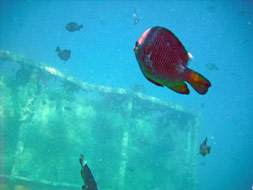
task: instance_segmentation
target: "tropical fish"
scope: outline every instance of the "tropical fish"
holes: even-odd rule
[[[82,190],[98,190],[97,184],[91,172],[91,171],[88,166],[86,160],[84,163],[84,159],[83,155],[81,155],[79,161],[81,165],[81,176],[84,182],[84,185],[82,186]]]
[[[58,56],[61,60],[66,61],[70,58],[71,54],[71,51],[66,49],[64,50],[60,50],[60,49],[58,46],[55,51],[58,53]]]
[[[185,49],[181,42],[178,39],[172,32],[165,28],[157,26],[149,29],[145,31],[136,43],[134,49],[135,55],[141,70],[144,76],[151,82],[158,86],[166,86],[174,91],[178,93],[185,94],[189,94],[189,90],[186,83],[184,81],[190,83],[193,88],[200,94],[205,94],[208,90],[211,84],[205,77],[198,73],[188,68],[187,67],[188,60],[192,57]]]
[[[78,31],[82,28],[83,28],[83,27],[82,23],[81,25],[76,24],[78,23],[73,22],[69,22],[66,26],[65,28],[69,31],[71,32]]]
[[[205,155],[210,153],[210,151],[211,147],[209,146],[207,146],[207,136],[200,146],[200,151],[199,151],[202,156],[204,157]]]

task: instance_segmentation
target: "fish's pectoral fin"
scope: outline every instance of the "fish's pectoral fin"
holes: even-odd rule
[[[208,89],[211,85],[211,83],[203,76],[201,74],[194,71],[188,68],[185,68],[184,75],[183,73],[184,77],[184,80],[190,83],[191,86],[200,94],[207,94],[205,93],[209,90]]]
[[[166,82],[165,85],[166,86],[176,92],[182,94],[189,94],[189,90],[187,86],[187,84],[182,81],[175,81],[177,82],[169,83],[171,82]]]
[[[153,83],[154,84],[158,86],[159,86],[163,87],[164,86],[155,81],[151,79],[144,75],[146,79]]]

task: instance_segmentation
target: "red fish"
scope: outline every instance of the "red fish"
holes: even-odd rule
[[[143,74],[148,80],[155,84],[159,86],[166,86],[174,91],[178,93],[185,94],[189,94],[189,90],[186,83],[184,81],[188,82],[199,94],[205,94],[208,90],[211,84],[205,77],[198,73],[188,68],[187,67],[188,60],[192,57],[185,49],[181,42],[179,40],[172,32],[165,28],[157,26],[149,29],[145,31],[136,43],[134,50],[138,63]]]

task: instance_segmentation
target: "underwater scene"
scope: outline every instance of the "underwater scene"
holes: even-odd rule
[[[160,0],[116,0],[0,0],[0,190],[7,190],[241,190],[253,190],[253,69],[253,0],[222,0],[193,1]]]

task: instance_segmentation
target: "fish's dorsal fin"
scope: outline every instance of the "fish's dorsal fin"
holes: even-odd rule
[[[55,51],[56,52],[60,53],[61,51],[59,46],[58,45]]]

